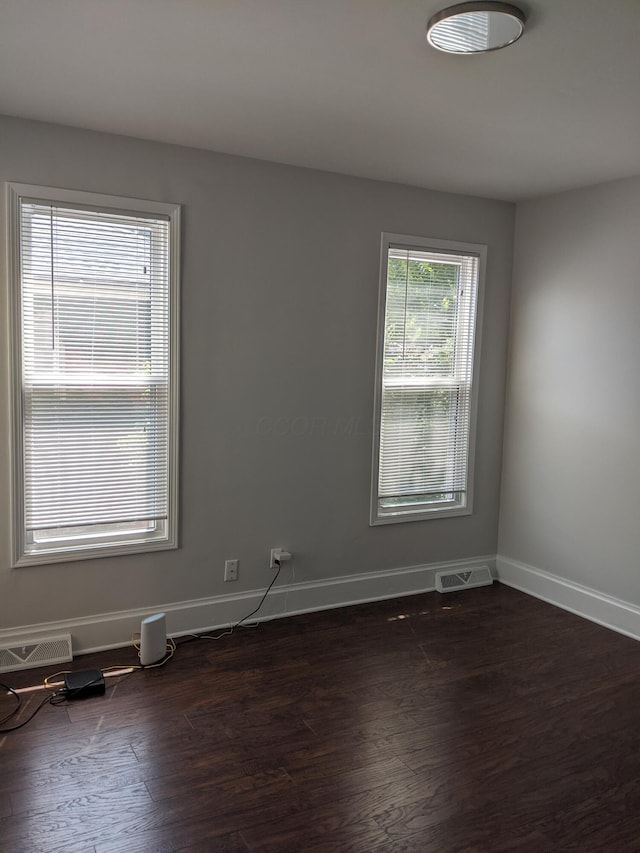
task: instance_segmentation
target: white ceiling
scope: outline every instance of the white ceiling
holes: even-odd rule
[[[509,49],[475,57],[451,57],[430,49],[424,36],[427,18],[454,0],[0,0],[0,112],[7,114],[426,187],[506,199],[516,199],[640,173],[640,0],[523,0],[519,4],[529,17],[523,38]]]

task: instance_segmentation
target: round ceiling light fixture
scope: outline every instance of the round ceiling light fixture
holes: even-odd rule
[[[514,5],[502,2],[466,2],[444,9],[432,16],[427,25],[427,39],[434,48],[448,53],[459,54],[468,54],[483,53],[504,48],[519,39],[523,32],[526,19],[524,13]]]

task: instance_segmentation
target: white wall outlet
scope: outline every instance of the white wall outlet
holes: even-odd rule
[[[234,581],[238,581],[239,559],[230,559],[225,561],[224,582]]]
[[[278,548],[271,548],[270,553],[270,560],[269,567],[272,571],[278,568],[278,564],[276,562],[283,548]]]
[[[275,570],[283,563],[292,559],[292,553],[281,548],[272,548],[270,551],[270,569]]]

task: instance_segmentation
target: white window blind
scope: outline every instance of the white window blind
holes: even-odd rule
[[[23,555],[94,556],[94,552],[144,550],[152,543],[170,548],[175,470],[174,405],[172,335],[172,216],[22,197],[18,201],[19,235],[20,393],[22,468],[20,480]]]
[[[375,450],[372,522],[424,517],[435,512],[460,513],[468,504],[476,314],[479,276],[479,255],[462,252],[389,244],[386,248],[386,266],[381,305],[381,349],[379,353],[376,421],[378,432]]]

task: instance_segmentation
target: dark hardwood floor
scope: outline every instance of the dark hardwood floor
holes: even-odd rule
[[[469,851],[640,851],[640,644],[498,584],[491,587],[444,595],[434,593],[278,620],[216,640],[185,643],[165,667],[109,680],[106,696],[45,707],[26,728],[0,737],[0,848],[1,852],[130,853],[237,851]],[[135,651],[126,649],[76,658],[74,669],[136,662]],[[0,680],[18,689],[39,683],[53,669],[4,674]],[[22,693],[28,715],[43,692]],[[4,692],[0,699],[0,718],[11,706]]]

